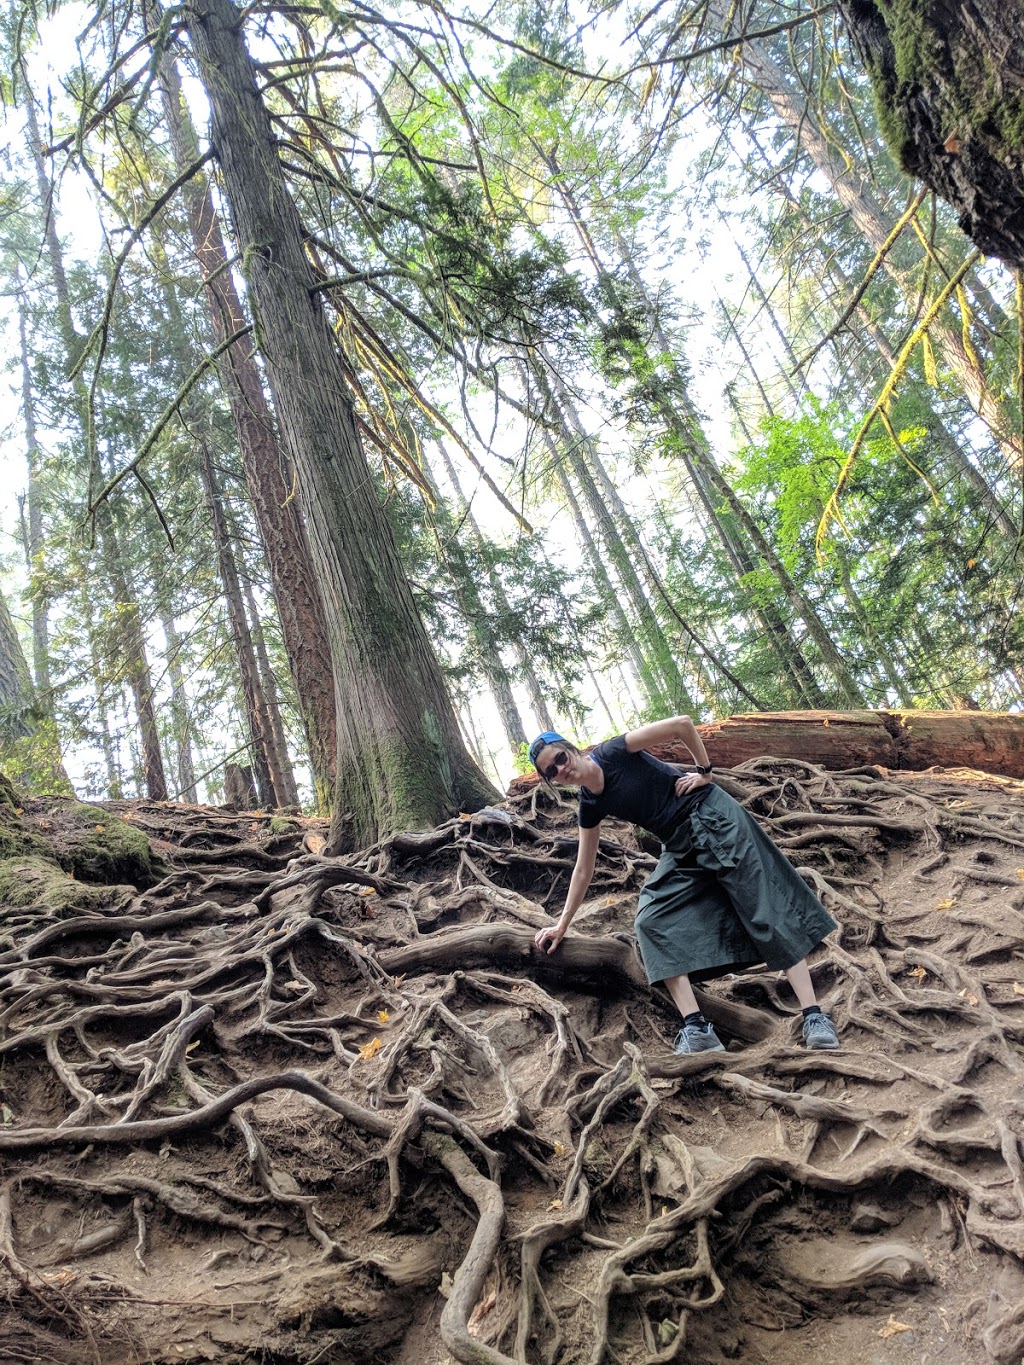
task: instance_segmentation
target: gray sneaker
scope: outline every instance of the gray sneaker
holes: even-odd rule
[[[835,1027],[829,1016],[823,1013],[810,1014],[804,1018],[802,1029],[804,1043],[809,1049],[834,1050],[841,1047]]]
[[[710,1024],[700,1025],[690,1024],[683,1027],[677,1035],[674,1046],[674,1053],[678,1055],[725,1051],[724,1047]]]

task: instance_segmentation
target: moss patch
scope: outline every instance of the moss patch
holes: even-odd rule
[[[66,870],[82,881],[111,883],[130,882],[140,886],[149,886],[166,872],[165,864],[153,852],[144,833],[99,807],[81,803],[75,803],[65,808],[51,812],[60,826],[52,854]]]
[[[276,815],[270,818],[269,825],[269,829],[271,833],[276,835],[296,832],[299,827],[295,822],[284,817]]]
[[[60,914],[75,910],[93,910],[118,907],[134,894],[134,887],[125,885],[87,885],[77,881],[54,863],[41,857],[13,857],[0,860],[0,906],[14,908],[35,907]]]
[[[21,817],[23,800],[13,784],[4,774],[0,774],[0,860],[22,856],[50,856],[48,847],[42,839],[26,831]]]

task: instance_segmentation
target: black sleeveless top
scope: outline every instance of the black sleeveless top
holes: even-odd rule
[[[620,735],[595,747],[588,756],[597,762],[606,775],[604,789],[598,795],[581,786],[579,800],[579,824],[581,828],[595,828],[606,815],[621,818],[648,830],[664,842],[687,814],[706,797],[711,788],[709,784],[677,797],[674,784],[681,774],[677,769],[644,751],[630,752],[626,749],[625,737]]]

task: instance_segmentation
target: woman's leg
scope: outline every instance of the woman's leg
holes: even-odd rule
[[[807,963],[806,957],[787,970],[785,974],[797,997],[798,1002],[802,1009],[817,1005],[817,1002]]]
[[[664,983],[680,1013],[684,1017],[700,1011],[688,977],[684,974],[665,979]]]

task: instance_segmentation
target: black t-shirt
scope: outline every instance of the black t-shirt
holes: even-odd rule
[[[581,786],[579,800],[579,825],[583,828],[595,828],[605,816],[612,816],[629,821],[651,832],[664,842],[686,814],[706,796],[711,787],[704,786],[680,796],[675,794],[675,783],[681,774],[677,769],[644,751],[628,752],[624,736],[620,735],[595,747],[588,756],[597,762],[606,775],[604,789],[598,795]]]

